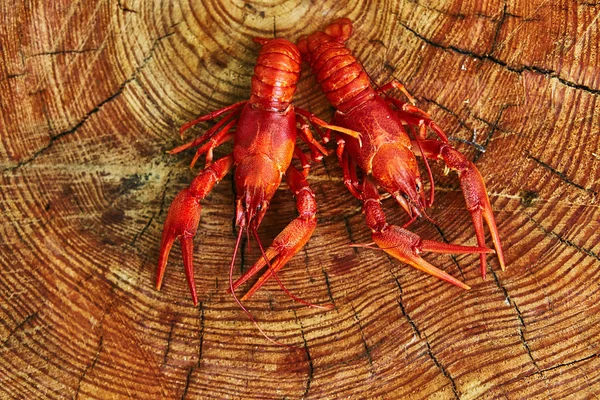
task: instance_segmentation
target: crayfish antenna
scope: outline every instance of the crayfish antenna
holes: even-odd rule
[[[235,245],[233,254],[232,259],[229,270],[229,290],[231,294],[235,301],[238,305],[252,322],[262,335],[269,341],[279,346],[286,347],[292,349],[300,349],[300,347],[286,344],[278,341],[272,338],[261,328],[256,320],[247,308],[242,304],[240,300],[235,293],[234,289],[233,276],[233,270],[242,235],[243,227],[244,226],[240,226]]]

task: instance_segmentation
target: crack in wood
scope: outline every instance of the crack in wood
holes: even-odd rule
[[[490,55],[494,53],[496,49],[498,38],[507,16],[507,0],[504,0],[504,2],[501,17],[500,15],[499,21],[495,29],[490,50],[488,53]]]
[[[28,323],[33,319],[37,317],[39,313],[39,311],[37,311],[33,313],[24,318],[21,322],[14,327],[2,342],[2,346],[5,347],[12,336],[21,329],[24,325]]]
[[[167,339],[167,343],[165,351],[163,356],[163,360],[162,364],[164,367],[167,363],[167,359],[171,344],[173,331],[176,321],[175,319],[172,319],[170,324],[170,328]]]
[[[542,231],[546,236],[550,236],[555,238],[563,244],[576,249],[577,251],[595,259],[600,262],[600,256],[591,250],[580,246],[567,239],[564,238],[558,234],[551,230],[545,228],[536,220],[529,214],[524,212],[523,215],[525,215],[530,221],[534,223],[536,227]]]
[[[203,344],[204,340],[205,324],[205,319],[204,306],[202,300],[199,304],[200,318],[199,342],[198,358],[197,367],[199,367],[203,356]]]
[[[337,306],[334,299],[331,288],[329,277],[326,271],[322,267],[322,272],[324,276],[327,290],[328,295],[331,302],[334,306],[334,310],[335,308],[337,311]]]
[[[526,158],[533,160],[541,166],[560,178],[563,181],[568,184],[586,192],[594,196],[598,196],[598,192],[595,191],[589,188],[587,188],[571,180],[562,172],[554,168],[545,162],[538,158],[534,156],[527,150],[525,152]]]
[[[422,100],[431,103],[435,105],[444,111],[448,113],[454,117],[458,123],[458,124],[469,131],[474,134],[476,130],[467,125],[457,113],[451,109],[444,105],[438,102],[434,99],[426,97],[422,97]]]
[[[79,399],[78,398],[81,387],[81,385],[83,381],[89,372],[94,368],[96,364],[103,347],[103,335],[101,335],[99,340],[99,344],[98,344],[96,353],[91,363],[87,366],[82,374],[79,379],[74,397],[75,400]]]
[[[511,299],[507,289],[502,285],[495,271],[491,269],[491,274],[494,278],[494,280],[498,288],[501,289],[504,295],[506,303],[513,306],[512,307],[515,311],[521,327],[517,328],[519,335],[520,340],[529,358],[532,362],[534,366],[538,373],[541,372],[537,362],[534,357],[531,349],[525,337],[523,329],[526,327],[524,318],[522,314],[515,301]]]
[[[426,334],[422,335],[420,331],[417,326],[416,322],[412,319],[403,304],[403,290],[401,285],[398,279],[390,269],[390,273],[393,277],[400,294],[399,298],[397,302],[404,317],[405,317],[412,328],[414,333],[421,339],[424,340],[427,348],[427,353],[430,358],[436,366],[442,373],[450,382],[454,396],[458,399],[460,398],[460,394],[457,387],[456,383],[453,378],[450,374],[434,355]]]
[[[122,0],[117,0],[117,4],[118,8],[124,12],[129,13],[134,13],[136,14],[140,12],[123,5],[122,2]]]
[[[418,337],[422,339],[422,335],[413,319],[410,316],[405,307],[403,303],[403,290],[401,285],[396,275],[390,269],[390,273],[394,279],[395,282],[400,294],[399,298],[397,301],[403,316],[405,317],[411,326],[414,332]]]
[[[361,338],[370,367],[373,368],[373,360],[371,355],[371,351],[366,341],[361,321],[355,309],[354,305],[351,304],[352,309],[354,314],[354,317],[357,323],[360,332]]]
[[[10,80],[15,78],[20,77],[27,75],[27,72],[23,72],[19,73],[15,73],[6,75],[4,78],[0,79],[0,82],[2,82]]]
[[[408,31],[412,33],[415,37],[432,46],[446,51],[450,51],[471,57],[478,60],[487,60],[519,75],[526,71],[542,75],[545,75],[557,80],[564,85],[576,89],[595,95],[600,95],[600,89],[592,88],[586,85],[572,82],[560,76],[556,71],[535,66],[529,65],[522,65],[518,67],[511,66],[506,62],[499,59],[489,54],[479,54],[452,45],[448,46],[440,44],[419,34],[418,32],[404,23],[398,20],[397,22]]]
[[[517,312],[517,316],[522,326],[518,328],[520,339],[527,352],[527,353],[535,368],[540,371],[539,366],[533,356],[532,351],[525,337],[524,333],[524,329],[526,329],[525,322],[516,302],[516,301],[508,299],[510,303],[511,301],[514,307]]]
[[[36,53],[24,56],[27,58],[42,56],[68,55],[71,54],[82,54],[90,52],[98,51],[100,49],[98,48],[87,48],[83,49],[63,49],[51,51]]]
[[[308,343],[305,336],[304,332],[304,328],[302,322],[298,320],[295,309],[294,314],[300,325],[301,329],[301,336],[303,340],[305,352],[306,352],[308,364],[308,371],[306,384],[304,392],[302,396],[303,399],[307,397],[311,386],[312,381],[314,377],[314,366],[312,358],[310,354]]]
[[[160,205],[158,211],[154,212],[140,232],[136,234],[130,243],[130,246],[135,247],[136,240],[144,234],[151,224],[156,217],[162,214],[164,205],[165,204],[166,194],[171,178],[172,170],[167,175],[167,180],[163,188],[161,195],[161,200]]]
[[[353,244],[354,242],[354,241],[352,233],[351,226],[349,221],[348,216],[344,215],[343,218],[345,227],[348,237]],[[358,255],[359,252],[357,247],[353,246],[352,245],[353,252]]]
[[[456,399],[460,399],[460,394],[457,387],[456,383],[453,378],[450,374],[442,364],[435,356],[432,351],[431,346],[428,340],[427,335],[424,335],[425,345],[426,343],[427,351],[429,356],[437,367],[441,372],[450,382],[453,393]]]
[[[135,70],[131,76],[119,85],[118,89],[112,94],[100,102],[88,112],[72,127],[53,136],[51,135],[48,143],[43,147],[35,152],[25,160],[19,161],[16,165],[2,169],[0,172],[13,172],[18,169],[29,164],[42,154],[52,147],[56,141],[63,137],[76,133],[78,129],[82,127],[90,118],[101,110],[103,106],[119,97],[123,92],[129,83],[137,79],[137,76],[147,64],[152,57],[155,50],[159,43],[164,39],[175,34],[175,32],[171,31],[154,40],[148,55],[143,59],[141,64]],[[175,23],[171,28],[175,27],[179,23]]]
[[[195,366],[192,366],[188,371],[185,384],[181,398],[181,400],[184,400],[187,394],[191,380],[191,376],[195,368]]]
[[[514,104],[503,104],[500,110],[496,119],[492,125],[488,134],[482,145],[483,149],[482,151],[476,153],[473,158],[473,163],[475,164],[481,156],[481,155],[487,151],[487,147],[489,144],[495,132],[504,112],[509,108],[515,106]]]

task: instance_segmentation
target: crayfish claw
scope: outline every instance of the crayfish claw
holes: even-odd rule
[[[186,188],[181,191],[173,201],[168,212],[163,231],[160,249],[156,281],[156,286],[157,290],[161,289],[168,258],[175,239],[179,238],[181,244],[183,260],[188,284],[194,305],[198,305],[198,299],[194,281],[193,258],[193,238],[196,232],[200,220],[201,208],[196,198],[190,193],[190,189]]]
[[[450,145],[436,140],[419,140],[419,149],[425,157],[432,159],[442,159],[445,163],[445,168],[457,171],[468,211],[470,212],[476,235],[478,245],[483,248],[486,244],[483,222],[488,226],[501,269],[505,270],[505,263],[499,234],[485,185],[482,177],[476,166],[462,154]],[[481,274],[484,280],[486,276],[486,261],[485,254],[481,254],[480,259]]]
[[[450,254],[469,254],[478,253],[483,254],[493,252],[491,249],[484,247],[478,247],[464,246],[428,240],[423,240],[417,235],[409,231],[397,226],[391,225],[382,230],[373,232],[372,237],[379,248],[398,260],[437,278],[461,288],[470,290],[469,286],[445,272],[437,268],[429,263],[420,256],[420,252],[430,252]]]

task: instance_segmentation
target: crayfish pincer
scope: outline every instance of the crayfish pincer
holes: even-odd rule
[[[324,30],[299,39],[297,44],[304,60],[308,62],[329,102],[337,109],[331,124],[360,132],[360,140],[337,131],[337,156],[343,171],[345,185],[355,197],[362,201],[367,223],[372,231],[372,238],[377,246],[398,260],[462,288],[469,289],[467,285],[435,267],[420,257],[419,253],[425,251],[445,253],[480,253],[481,274],[485,279],[486,269],[485,253],[494,252],[486,247],[483,220],[487,223],[501,268],[504,269],[504,259],[498,232],[483,180],[475,165],[449,144],[446,135],[428,114],[416,107],[414,99],[400,82],[395,80],[375,89],[362,66],[345,45],[353,30],[350,20],[343,18],[333,22]],[[424,240],[405,229],[419,217],[429,218],[425,212],[434,202],[434,183],[427,159],[440,160],[450,169],[458,172],[461,186],[475,229],[478,247],[462,246]],[[388,225],[380,203],[379,187],[391,195],[408,214],[410,219],[403,227]],[[429,175],[430,192],[427,200],[418,167],[417,156],[423,157]],[[408,98],[407,103],[386,93],[392,89],[398,89]],[[436,140],[426,138],[428,128],[438,136]]]
[[[239,229],[231,263],[229,277],[230,289],[239,305],[247,312],[233,292],[236,288],[263,268],[268,265],[267,277],[274,276],[308,241],[316,226],[316,204],[314,194],[306,180],[310,165],[308,159],[296,144],[297,135],[306,142],[314,159],[319,159],[328,153],[311,133],[308,123],[328,129],[333,128],[307,111],[294,107],[291,102],[300,74],[300,54],[295,44],[283,39],[268,39],[258,38],[254,41],[262,45],[252,78],[250,99],[229,106],[200,117],[182,126],[180,133],[201,122],[222,117],[219,121],[196,140],[173,149],[171,154],[199,145],[191,167],[201,155],[206,154],[206,165],[189,186],[181,191],[172,202],[165,221],[159,255],[156,285],[157,289],[161,288],[169,254],[175,239],[179,238],[187,280],[194,304],[199,304],[194,280],[193,257],[193,238],[197,230],[201,213],[201,202],[217,183],[231,170],[235,168],[234,179],[236,190],[236,224]],[[290,190],[294,193],[299,216],[287,225],[266,251],[262,248],[257,232],[258,228],[284,175]],[[262,256],[237,282],[233,282],[232,271],[243,230],[249,233],[257,240]],[[213,162],[213,150],[220,145],[233,139],[233,152]],[[248,298],[264,283],[264,278],[255,283],[242,299]],[[301,171],[290,164],[294,155],[300,159],[302,166]],[[291,297],[306,304],[314,306],[295,297],[285,290]],[[356,134],[351,131],[340,128],[349,135]],[[316,306],[324,309],[329,306]]]

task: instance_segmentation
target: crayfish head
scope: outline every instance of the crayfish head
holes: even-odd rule
[[[270,202],[281,182],[282,174],[277,167],[271,160],[267,160],[260,156],[252,156],[243,163],[239,164],[235,172],[235,182],[237,191],[236,216],[236,225],[258,230],[258,228],[267,210]]]
[[[378,184],[394,197],[398,204],[408,213],[411,218],[415,218],[422,215],[426,206],[422,180],[420,176],[416,159],[410,148],[391,143],[381,146],[373,158],[372,163],[372,175]]]

